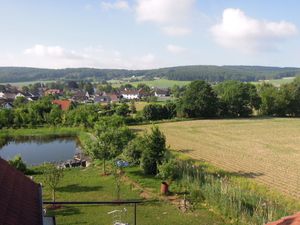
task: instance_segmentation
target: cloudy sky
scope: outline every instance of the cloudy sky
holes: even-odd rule
[[[293,66],[300,67],[300,16],[299,12],[300,0],[152,0],[0,0],[0,66],[24,66],[48,68],[83,67],[140,69],[184,65],[255,65],[278,66]]]

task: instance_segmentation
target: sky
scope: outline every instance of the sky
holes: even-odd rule
[[[186,65],[254,65],[288,67],[300,67],[300,0],[148,0],[0,0],[0,66],[20,66],[46,68],[86,67],[101,68],[138,69],[147,69]]]

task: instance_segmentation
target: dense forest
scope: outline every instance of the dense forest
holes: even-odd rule
[[[9,82],[17,82],[34,81],[63,79],[66,80],[77,80],[88,79],[100,81],[114,79],[124,78],[134,76],[139,77],[144,76],[147,80],[156,77],[166,78],[170,80],[180,80],[184,81],[203,80],[210,82],[221,82],[226,80],[251,81],[270,79],[276,79],[300,75],[300,68],[260,67],[262,66],[180,66],[178,67],[173,67],[148,70],[131,70],[109,69],[81,68],[55,69],[23,68],[25,67],[0,67],[0,83]]]

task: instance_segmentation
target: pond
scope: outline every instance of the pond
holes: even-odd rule
[[[13,158],[17,155],[20,155],[25,163],[28,165],[37,165],[46,162],[59,162],[68,160],[73,158],[75,154],[80,152],[80,146],[78,140],[74,137],[23,137],[15,139],[7,139],[1,141],[0,152],[0,157],[6,160],[9,160]]]

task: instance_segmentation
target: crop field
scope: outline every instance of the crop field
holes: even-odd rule
[[[158,124],[166,136],[168,143],[172,149],[183,152],[193,158],[207,161],[218,167],[226,170],[239,173],[241,175],[253,178],[264,184],[294,197],[300,198],[300,119],[278,118],[264,119],[247,119],[225,120],[203,120],[178,122]],[[140,126],[141,129],[146,129],[150,126]]]

